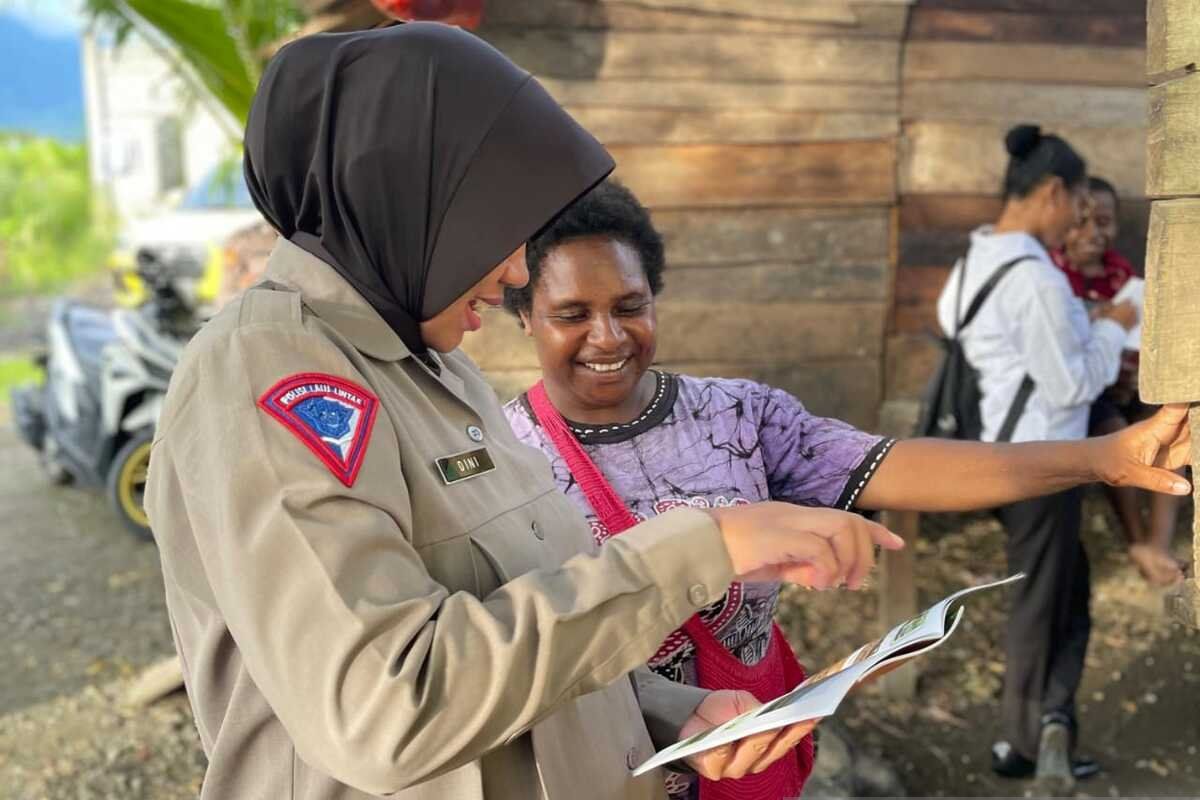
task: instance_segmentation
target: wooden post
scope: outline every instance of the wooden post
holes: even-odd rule
[[[902,551],[883,551],[878,571],[879,578],[878,597],[881,624],[883,633],[915,616],[919,611],[915,583],[915,548],[919,534],[920,514],[916,512],[889,512],[884,513],[882,524],[905,540],[906,546]],[[891,698],[906,700],[915,697],[919,672],[917,658],[904,666],[880,677],[880,684],[885,694]]]
[[[1147,70],[1150,88],[1147,158],[1147,196],[1153,199],[1146,265],[1147,290],[1140,374],[1140,393],[1146,402],[1156,404],[1171,402],[1197,403],[1200,398],[1200,262],[1195,254],[1200,253],[1200,73],[1200,19],[1193,0],[1148,0]],[[1166,609],[1175,620],[1196,626],[1200,613],[1200,575],[1167,594]],[[1200,476],[1200,406],[1193,405],[1191,412],[1193,478]],[[1200,533],[1194,537],[1194,547],[1200,547]],[[1194,528],[1200,532],[1200,523],[1194,520]]]
[[[898,511],[885,511],[880,523],[905,540],[906,546],[902,551],[883,551],[877,568],[879,616],[882,634],[917,614],[919,610],[915,579],[915,550],[920,528],[920,514],[916,512]],[[920,406],[912,401],[893,401],[884,404],[880,413],[880,433],[900,438],[912,436]],[[881,677],[880,684],[885,694],[896,699],[906,700],[915,697],[919,670],[919,660],[911,660],[908,664]]]

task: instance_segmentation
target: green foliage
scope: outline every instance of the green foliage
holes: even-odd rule
[[[0,296],[52,291],[81,276],[102,268],[112,243],[111,226],[104,211],[95,201],[90,184],[85,146],[46,139],[0,135]]]
[[[0,356],[0,403],[7,401],[9,389],[23,384],[40,382],[42,378],[42,371],[28,357],[12,357]]]
[[[92,19],[110,26],[120,42],[132,31],[139,31],[160,39],[169,46],[185,79],[196,81],[244,125],[265,59],[268,46],[296,28],[303,19],[293,0],[84,0],[85,11]]]

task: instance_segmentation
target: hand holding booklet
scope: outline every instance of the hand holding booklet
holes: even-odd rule
[[[980,590],[1001,586],[1022,579],[1025,574],[1019,573],[1005,579],[958,591],[911,619],[895,627],[882,637],[861,647],[845,658],[812,675],[790,692],[770,702],[662,750],[637,768],[633,775],[641,775],[655,768],[757,733],[828,716],[834,713],[848,692],[871,677],[878,677],[907,661],[940,645],[954,632],[964,612],[963,601],[966,596]]]
[[[1128,332],[1124,348],[1130,350],[1140,350],[1142,322],[1144,305],[1145,282],[1142,278],[1130,277],[1113,298],[1113,304],[1119,304],[1126,301],[1132,302],[1138,309],[1139,320],[1136,326]]]

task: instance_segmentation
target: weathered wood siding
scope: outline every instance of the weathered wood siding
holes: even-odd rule
[[[608,146],[619,164],[617,174],[650,208],[667,241],[668,273],[659,309],[660,363],[690,373],[754,377],[792,390],[817,412],[837,415],[864,426],[873,426],[883,394],[883,347],[890,295],[898,162],[900,50],[908,12],[908,0],[804,3],[787,0],[641,0],[490,0],[481,35],[538,76],[553,95]],[[491,318],[487,337],[473,337],[466,346],[504,395],[526,387],[536,376],[536,360],[528,339],[509,321]]]
[[[1146,9],[1144,0],[919,0],[913,7],[904,49],[900,88],[899,249],[885,355],[885,399],[902,403],[918,398],[937,356],[926,333],[936,330],[934,303],[952,263],[966,250],[969,230],[996,217],[1000,208],[999,192],[1006,160],[1002,137],[1011,125],[1028,120],[1067,138],[1089,162],[1089,170],[1114,182],[1121,195],[1121,237],[1118,246],[1139,265],[1144,257],[1148,207],[1144,197],[1147,90],[1145,76]]]
[[[1153,198],[1148,246],[1146,307],[1139,391],[1148,402],[1191,402],[1189,415],[1192,438],[1191,460],[1195,509],[1200,509],[1200,429],[1200,374],[1195,367],[1200,353],[1200,262],[1196,257],[1200,241],[1200,109],[1197,105],[1197,65],[1200,61],[1200,19],[1192,0],[1150,0],[1148,6],[1148,41],[1147,70],[1152,102],[1148,138],[1147,195]],[[1200,621],[1200,534],[1200,515],[1193,514],[1193,567],[1191,579],[1170,590],[1164,600],[1173,619],[1197,627]]]
[[[905,425],[899,406],[912,409],[936,356],[925,333],[935,329],[933,305],[951,263],[965,250],[970,229],[997,216],[1005,155],[1001,139],[1010,125],[1031,120],[1067,137],[1122,194],[1122,250],[1140,265],[1146,248],[1146,7],[1142,0],[488,0],[481,35],[537,75],[551,93],[610,148],[619,163],[617,174],[646,201],[668,240],[668,274],[659,317],[662,363],[689,372],[752,376],[790,388],[814,409],[866,425]],[[525,386],[537,375],[532,348],[508,318],[489,318],[487,336],[469,338],[467,347],[505,396]],[[321,13],[311,28],[361,27],[380,21],[365,0],[304,0]],[[1191,123],[1178,109],[1195,108],[1200,94],[1183,82],[1159,86],[1156,97],[1182,93],[1154,123],[1165,135]],[[1152,157],[1150,178],[1170,193],[1195,175]],[[1181,67],[1185,51],[1165,40],[1151,74]],[[1179,15],[1192,0],[1162,0]]]

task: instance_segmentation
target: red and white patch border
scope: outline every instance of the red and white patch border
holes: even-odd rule
[[[257,405],[280,422],[314,453],[347,488],[353,487],[361,468],[376,416],[379,402],[374,394],[355,383],[324,373],[301,373],[282,378],[258,399]],[[302,421],[292,408],[295,404],[313,397],[325,397],[356,409],[359,413],[349,437],[350,444],[346,456],[340,458],[332,447],[306,422]],[[302,388],[306,391],[295,393]]]

